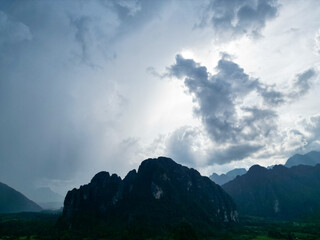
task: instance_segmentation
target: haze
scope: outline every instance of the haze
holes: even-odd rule
[[[124,176],[129,170],[137,167],[142,160],[150,157],[167,156],[182,164],[195,168],[205,175],[225,172],[236,167],[248,167],[254,164],[266,166],[284,162],[291,155],[320,149],[320,123],[319,100],[320,11],[319,2],[315,0],[282,1],[270,0],[230,0],[186,1],[172,0],[48,1],[30,1],[1,0],[0,8],[0,181],[26,193],[37,187],[48,187],[61,194],[72,188],[88,182],[96,172],[104,170]]]

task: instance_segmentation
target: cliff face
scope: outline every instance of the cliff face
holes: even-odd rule
[[[168,158],[161,157],[157,159],[149,159],[142,162],[137,172],[134,170],[129,172],[123,180],[118,176],[114,174],[110,176],[108,172],[101,172],[95,175],[90,183],[68,192],[64,202],[64,209],[62,218],[65,223],[71,227],[78,225],[82,225],[90,219],[90,222],[98,222],[103,221],[110,224],[122,225],[127,226],[141,224],[145,226],[155,226],[160,227],[174,224],[178,224],[182,221],[186,221],[196,225],[202,224],[209,225],[220,223],[228,223],[237,221],[237,213],[233,201],[224,191],[221,187],[211,181],[209,178],[201,176],[196,170],[181,166]]]

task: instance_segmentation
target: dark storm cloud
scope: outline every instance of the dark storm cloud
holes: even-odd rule
[[[252,92],[257,91],[261,85],[258,79],[251,78],[235,63],[225,58],[220,59],[216,68],[217,73],[211,76],[205,67],[200,65],[191,59],[185,59],[180,55],[176,55],[176,64],[172,65],[169,70],[173,76],[184,79],[184,82],[190,93],[194,98],[198,105],[194,109],[195,113],[201,118],[210,136],[215,142],[222,143],[237,143],[246,140],[253,140],[262,136],[267,136],[275,127],[273,121],[269,121],[276,117],[276,113],[269,109],[261,109],[257,107],[241,108],[245,116],[240,116],[236,109],[239,104],[241,105],[245,97]]]
[[[200,26],[211,25],[216,32],[219,33],[219,37],[225,38],[243,36],[241,35],[260,36],[261,31],[265,26],[267,21],[272,19],[277,16],[279,6],[276,0],[212,0],[209,5],[208,10],[206,10]]]

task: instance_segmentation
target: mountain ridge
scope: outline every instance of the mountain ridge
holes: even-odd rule
[[[282,165],[275,165],[271,170],[257,165],[252,166],[247,173],[221,186],[234,200],[237,205],[238,209],[241,214],[263,217],[284,218],[298,218],[316,211],[320,210],[320,163],[315,166],[300,165],[289,168]]]
[[[286,161],[285,165],[286,167],[290,167],[300,165],[306,165],[315,166],[316,164],[320,164],[320,152],[316,151],[312,151],[305,154],[296,154],[291,157]]]
[[[68,192],[64,202],[64,209],[61,221],[68,226],[84,225],[88,226],[87,221],[81,222],[84,216],[94,222],[104,222],[113,226],[123,228],[139,226],[142,221],[145,228],[160,228],[175,225],[180,223],[182,219],[194,225],[211,226],[215,224],[225,223],[229,223],[238,221],[236,208],[230,196],[218,185],[214,183],[207,177],[201,176],[199,172],[176,163],[171,159],[163,157],[155,159],[148,159],[143,161],[137,171],[132,169],[123,180],[115,174],[110,175],[108,172],[99,172],[94,176],[89,184],[81,186],[79,189],[74,189]]]
[[[42,210],[42,208],[37,204],[29,199],[24,195],[11,187],[5,184],[0,182],[0,213],[9,213],[26,212],[28,211],[33,212],[37,212]]]
[[[238,176],[240,176],[246,173],[248,171],[244,168],[236,168],[232,170],[231,170],[224,174],[220,174],[212,173],[212,174],[209,178],[217,184],[222,185],[232,180]]]

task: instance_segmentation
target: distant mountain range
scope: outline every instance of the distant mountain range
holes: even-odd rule
[[[293,166],[303,165],[307,165],[314,166],[317,164],[320,164],[320,152],[314,151],[308,153],[303,155],[301,154],[296,154],[288,159],[285,164],[284,166],[288,167],[289,168]],[[217,184],[222,185],[234,179],[238,176],[240,176],[246,173],[246,169],[242,168],[237,168],[230,171],[225,174],[217,175],[219,174],[213,173],[209,178]],[[271,169],[276,165],[274,165],[266,167],[269,169]]]
[[[121,228],[126,229],[131,227],[156,228],[160,231],[168,226],[173,226],[183,221],[190,223],[194,226],[208,227],[208,229],[217,224],[228,223],[237,221],[237,214],[234,202],[228,194],[218,185],[214,183],[207,177],[203,177],[196,170],[188,168],[176,163],[171,159],[163,157],[155,159],[148,159],[142,162],[137,172],[134,170],[130,171],[123,180],[115,174],[111,175],[107,172],[101,172],[95,175],[90,183],[68,192],[65,200],[63,214],[60,222],[68,227],[87,227],[93,223],[98,224],[102,222],[111,228]]]
[[[276,165],[271,170],[257,165],[252,166],[247,173],[223,185],[222,188],[232,197],[236,204],[240,214],[247,215],[265,217],[288,218],[293,218],[305,216],[309,214],[320,213],[320,165],[312,166],[301,165],[288,168],[282,165]]]
[[[30,200],[21,193],[8,186],[7,185],[0,182],[0,213],[7,213],[28,212],[33,212],[42,211],[41,207],[34,202]]]
[[[299,154],[295,154],[295,155],[289,158],[285,164],[286,167],[290,167],[300,165],[306,165],[315,166],[316,164],[320,164],[320,152],[314,151],[308,153],[303,155]]]
[[[37,188],[30,191],[26,194],[31,199],[34,201],[44,209],[54,210],[62,208],[64,199],[64,197],[57,193],[53,191],[52,190],[52,189],[48,187],[40,187],[42,188]]]
[[[213,173],[209,178],[217,184],[222,185],[232,180],[238,176],[240,176],[246,173],[247,172],[245,168],[237,168],[230,171],[225,174],[217,175],[219,174]]]

